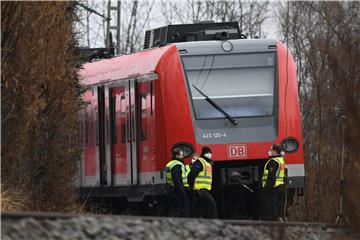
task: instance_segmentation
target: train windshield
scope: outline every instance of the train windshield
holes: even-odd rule
[[[248,117],[273,116],[274,102],[275,68],[276,57],[274,52],[269,53],[248,53],[224,55],[183,56],[182,59],[190,90],[194,109],[197,119],[224,118],[224,115],[208,103],[205,99],[193,86],[194,85],[207,95],[232,117]]]

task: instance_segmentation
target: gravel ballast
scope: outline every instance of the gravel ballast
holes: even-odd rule
[[[151,239],[162,240],[169,239],[173,240],[198,239],[242,239],[246,240],[261,239],[290,239],[303,240],[314,239],[318,240],[337,239],[357,239],[348,228],[341,228],[328,226],[324,224],[287,224],[283,225],[262,223],[258,222],[232,222],[219,220],[197,219],[167,218],[132,217],[111,215],[87,215],[62,218],[13,218],[2,217],[2,230],[1,239],[5,240],[14,239],[125,239]]]

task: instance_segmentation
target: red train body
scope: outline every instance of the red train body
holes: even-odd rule
[[[213,158],[215,162],[214,185],[213,193],[217,201],[220,215],[224,217],[234,217],[235,212],[240,217],[251,218],[254,214],[254,203],[255,195],[242,185],[243,184],[255,191],[267,158],[268,147],[273,143],[283,143],[288,138],[289,151],[286,155],[289,185],[289,196],[293,195],[296,189],[301,190],[304,186],[304,163],[300,115],[296,71],[292,56],[282,44],[274,40],[241,39],[225,41],[228,46],[224,46],[224,41],[205,41],[178,43],[96,62],[85,64],[80,73],[82,84],[88,88],[83,95],[86,106],[82,114],[83,157],[81,163],[80,192],[84,197],[110,198],[125,197],[130,201],[142,201],[149,196],[157,197],[166,193],[166,181],[163,169],[171,157],[171,149],[177,144],[190,153],[192,147],[198,155],[202,146],[209,146],[213,151]],[[211,98],[234,118],[238,124],[234,125],[204,99],[193,86],[197,87]]]

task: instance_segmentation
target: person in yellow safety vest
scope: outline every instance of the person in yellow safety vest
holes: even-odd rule
[[[175,217],[189,217],[189,199],[186,190],[189,186],[187,182],[187,171],[186,167],[183,162],[184,155],[182,150],[179,148],[175,148],[172,153],[172,160],[167,163],[166,168],[166,176],[167,182],[170,186],[169,188],[168,195],[169,211],[168,216]]]
[[[191,169],[188,175],[188,180],[189,186],[192,191],[190,191],[190,212],[192,217],[217,218],[217,212],[216,203],[210,192],[212,187],[212,169],[213,161],[211,160],[212,154],[210,147],[203,147],[201,153],[200,157],[196,158],[191,167]]]
[[[285,178],[285,161],[282,155],[282,150],[281,146],[277,144],[271,145],[268,153],[269,159],[264,166],[264,170],[261,181],[261,185],[260,208],[260,220],[278,220],[280,216],[279,206],[280,204],[282,194],[284,190]]]

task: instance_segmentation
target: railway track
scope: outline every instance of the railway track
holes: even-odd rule
[[[84,215],[76,214],[46,213],[25,212],[23,213],[2,213],[2,239],[201,239],[205,238],[216,239],[318,239],[357,239],[348,226],[322,223],[288,222],[283,223],[279,222],[239,220],[204,219],[184,218],[149,217],[145,216],[105,215],[86,214]]]
[[[312,227],[335,228],[333,229],[342,228],[348,228],[348,226],[344,224],[315,223],[311,222],[291,222],[269,221],[261,221],[245,220],[223,219],[217,219],[217,221],[221,221],[225,223],[230,224],[244,226],[267,226],[290,227],[297,226]],[[2,213],[1,216],[2,220],[18,220],[27,218],[42,219],[66,219],[80,217],[99,217],[110,216],[108,215],[96,214],[76,214],[44,212],[22,212],[20,213]],[[168,217],[148,216],[138,216],[120,215],[109,215],[113,217],[115,216],[123,219],[132,220],[141,219],[145,221],[160,221],[169,219]],[[194,221],[194,218],[175,218],[182,221]],[[201,221],[209,221],[209,219],[195,219]]]

